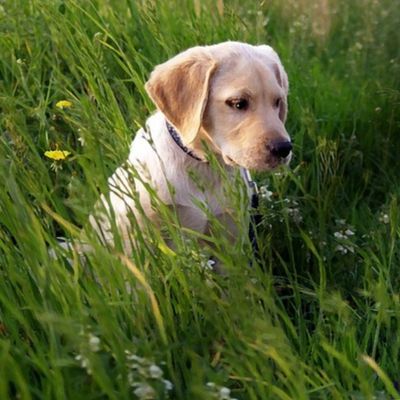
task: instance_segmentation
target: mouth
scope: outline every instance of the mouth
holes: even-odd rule
[[[286,166],[290,163],[292,156],[292,151],[285,157],[278,157],[273,155],[269,153],[264,159],[256,159],[255,157],[251,159],[248,158],[243,160],[243,162],[237,162],[231,157],[226,154],[222,154],[223,159],[226,164],[233,167],[243,167],[247,169],[259,171],[261,172],[266,171],[271,171],[281,166]]]
[[[286,166],[289,164],[292,157],[292,152],[291,152],[285,157],[280,157],[272,156],[268,157],[266,164],[267,167],[266,170],[272,170],[280,166]]]
[[[289,165],[290,162],[292,158],[292,153],[293,155],[292,150],[288,155],[280,160],[280,163],[283,165]]]

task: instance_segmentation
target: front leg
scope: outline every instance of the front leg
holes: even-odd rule
[[[226,211],[215,216],[216,219],[222,227],[218,231],[223,233],[228,241],[234,244],[237,240],[239,235],[239,229],[237,224],[234,220],[231,212]],[[206,234],[215,234],[213,229],[213,225],[212,221],[207,223]]]

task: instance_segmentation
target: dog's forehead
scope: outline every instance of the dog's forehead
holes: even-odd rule
[[[218,92],[221,96],[228,95],[236,91],[247,91],[254,94],[261,92],[279,92],[280,88],[275,71],[276,63],[270,59],[261,55],[256,54],[252,57],[248,57],[240,54],[234,57],[221,60],[218,64],[218,70],[214,77],[211,92]]]

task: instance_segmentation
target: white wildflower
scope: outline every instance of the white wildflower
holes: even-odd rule
[[[350,241],[352,236],[355,236],[354,228],[352,226],[348,225],[346,227],[346,223],[345,220],[336,220],[336,224],[341,226],[339,230],[333,233],[333,235],[341,244],[336,247],[335,250],[342,253],[342,254],[346,254],[348,251],[353,252],[354,252],[354,247],[349,244]]]
[[[166,391],[171,391],[173,389],[173,385],[171,381],[164,379],[163,380],[163,381],[165,388]]]
[[[153,399],[158,398],[158,390],[152,386],[155,380],[163,384],[164,386],[164,395],[168,398],[168,391],[172,390],[173,385],[169,380],[163,379],[163,370],[151,360],[138,356],[130,352],[129,350],[125,350],[126,358],[126,366],[128,370],[127,378],[130,386],[134,388],[134,394],[140,399],[146,400],[147,399]]]
[[[92,352],[96,352],[99,351],[100,347],[100,339],[96,336],[90,333],[89,336],[89,345],[90,349]]]
[[[302,222],[303,218],[301,214],[300,209],[296,207],[294,208],[287,207],[286,210],[287,214],[292,218],[294,222],[298,224]],[[295,201],[294,204],[297,204]]]
[[[145,359],[136,355],[131,353],[129,350],[125,350],[125,352],[127,360],[131,361],[135,361],[139,363],[143,363],[145,360]]]
[[[382,213],[379,218],[379,221],[385,224],[389,224],[390,220],[389,215],[385,213]]]
[[[212,271],[213,270],[216,263],[216,261],[212,259],[211,259],[207,260],[207,261],[204,266],[204,269]]]
[[[211,398],[221,400],[237,400],[230,396],[231,391],[228,387],[220,386],[212,382],[209,382],[205,384],[210,391],[211,393]]]
[[[360,42],[356,42],[354,46],[354,49],[357,50],[362,50],[363,46]]]
[[[340,245],[338,245],[335,247],[335,251],[340,253],[343,254],[347,254],[348,251],[347,248],[342,245],[338,244]]]
[[[269,188],[265,185],[262,186],[261,185],[259,189],[260,197],[266,200],[267,201],[272,201],[273,192],[267,189]]]
[[[347,237],[340,232],[338,231],[336,232],[334,232],[334,237],[338,239],[344,239]]]
[[[222,400],[227,400],[231,398],[230,396],[230,392],[231,392],[229,388],[225,387],[221,387],[219,391],[219,399]]]
[[[88,358],[80,354],[75,357],[75,360],[79,361],[80,363],[81,368],[85,369],[90,376],[92,373],[92,371],[90,367],[90,363]]]
[[[136,388],[133,393],[141,400],[155,399],[156,395],[155,391],[151,386],[146,383],[139,383],[135,384]]]
[[[353,253],[354,253],[354,247],[350,245],[342,245],[340,244],[335,247],[335,251],[340,253],[344,255],[348,253],[348,252]]]
[[[131,371],[129,371],[127,376],[128,382],[130,386],[134,386],[136,382],[135,381],[135,376],[133,372]]]
[[[156,379],[160,379],[163,375],[163,371],[156,365],[154,364],[149,367],[149,373],[151,378]]]
[[[192,254],[192,256],[200,262],[200,268],[206,271],[213,271],[216,263],[216,261],[209,257],[209,255],[202,253],[197,253],[193,251],[191,254]]]

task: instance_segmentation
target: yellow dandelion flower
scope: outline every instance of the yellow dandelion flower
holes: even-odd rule
[[[71,152],[64,150],[55,150],[53,151],[47,151],[43,154],[47,157],[53,160],[55,160],[57,161],[66,159],[71,153]]]
[[[71,102],[67,100],[61,100],[56,103],[56,107],[62,109],[66,109],[72,107],[72,102]]]

